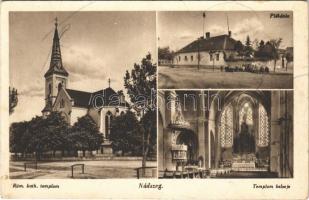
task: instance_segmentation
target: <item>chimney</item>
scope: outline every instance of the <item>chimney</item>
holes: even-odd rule
[[[209,39],[210,37],[210,32],[206,32],[205,36],[206,34],[206,39]]]
[[[228,36],[231,37],[231,33],[232,35],[231,31],[228,31]]]

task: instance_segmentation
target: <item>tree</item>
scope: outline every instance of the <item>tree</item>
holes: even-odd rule
[[[12,88],[9,88],[9,114],[12,114],[14,112],[14,108],[17,106],[18,100],[18,94],[16,89],[14,88],[10,89]]]
[[[279,39],[273,39],[268,42],[272,45],[272,58],[274,61],[274,72],[276,67],[276,62],[279,58],[279,49],[280,45],[282,42],[282,38],[277,38]]]
[[[36,159],[40,159],[42,153],[48,151],[63,150],[66,146],[65,136],[68,132],[68,125],[60,113],[53,112],[45,118],[41,116],[36,116],[31,120],[27,122],[21,122],[12,124],[10,130],[10,148],[11,152],[31,153],[35,152],[36,156]]]
[[[37,117],[30,121],[29,133],[33,136],[32,137],[27,148],[27,152],[36,152],[37,157],[39,160],[43,152],[50,151],[62,150],[63,151],[66,146],[66,142],[65,138],[68,133],[68,125],[61,113],[57,112],[53,112],[45,118],[41,117]]]
[[[26,149],[27,142],[24,138],[24,134],[26,133],[28,125],[29,122],[23,121],[25,122],[20,122],[12,123],[10,127],[9,145],[10,151],[10,152],[15,153],[24,153],[25,147]]]
[[[138,156],[142,155],[142,139],[143,131],[134,113],[130,111],[129,111],[124,114],[116,117],[112,120],[110,139],[113,143],[113,149],[117,151],[122,151],[122,155],[124,155],[124,153],[130,153]]]
[[[98,127],[91,117],[89,115],[85,115],[85,116],[78,118],[78,120],[72,127],[68,136],[68,143],[71,148],[71,149],[78,150],[83,150],[83,151],[87,150],[91,151],[99,149],[103,141],[103,137],[101,133],[99,131]]]
[[[162,47],[164,48],[159,47],[158,50],[158,59],[161,60],[167,60],[171,61],[172,60],[174,56],[174,52],[170,50],[171,49],[167,46],[168,47]]]
[[[252,47],[251,41],[249,36],[247,36],[245,45],[244,50],[244,55],[247,57],[252,57],[254,51]]]
[[[146,57],[142,59],[141,64],[134,64],[134,68],[132,69],[130,74],[127,70],[124,79],[124,85],[126,89],[132,103],[134,103],[134,107],[139,111],[143,113],[142,118],[146,116],[148,112],[151,117],[147,115],[147,118],[152,119],[156,118],[156,112],[154,112],[156,109],[156,69],[157,69],[156,65],[152,63],[150,53]],[[144,129],[144,137],[146,143],[143,153],[143,159],[142,166],[145,167],[146,165],[146,159],[148,155],[149,149],[151,145],[151,135],[156,129],[156,124],[152,123],[146,128],[148,129]]]
[[[238,53],[239,54],[241,55],[244,49],[244,47],[241,41],[237,41],[235,45],[235,49]]]
[[[149,133],[151,133],[146,135],[146,141],[148,141],[146,144],[145,153],[143,154],[147,155],[150,153],[156,153],[157,149],[156,150],[157,144],[156,146],[157,138],[157,128],[156,126],[157,122],[156,115],[156,111],[150,110],[142,117],[141,122],[142,127],[145,132]]]

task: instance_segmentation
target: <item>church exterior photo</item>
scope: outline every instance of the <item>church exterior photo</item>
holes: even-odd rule
[[[129,105],[125,100],[124,95],[116,92],[109,86],[101,90],[93,92],[82,91],[71,89],[69,89],[69,72],[64,67],[62,63],[59,36],[56,21],[53,41],[51,59],[49,68],[45,75],[45,106],[42,111],[43,116],[50,114],[53,110],[61,113],[69,124],[72,125],[76,122],[78,118],[87,115],[96,123],[99,128],[99,130],[103,135],[104,141],[98,153],[112,155],[113,153],[111,143],[109,139],[111,128],[111,121],[113,117],[125,113],[128,109]]]
[[[206,90],[196,91],[184,91],[166,90],[159,92],[159,112],[158,143],[159,177],[164,178],[278,178],[293,178],[293,91],[210,91]]]
[[[157,73],[156,42],[156,13],[152,11],[139,12],[127,11],[89,12],[66,12],[50,11],[46,12],[10,12],[10,95],[14,97],[9,99],[11,104],[9,133],[10,179],[47,179],[51,178],[68,179],[157,178],[156,91]],[[144,34],[136,34],[137,29]],[[124,55],[120,60],[120,55]]]

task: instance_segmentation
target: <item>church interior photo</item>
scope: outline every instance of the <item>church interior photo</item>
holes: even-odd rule
[[[293,91],[284,91],[280,90],[268,91],[252,90],[246,91],[230,91],[196,90],[192,91],[164,90],[158,92],[159,121],[158,132],[158,143],[159,177],[164,178],[293,178]]]

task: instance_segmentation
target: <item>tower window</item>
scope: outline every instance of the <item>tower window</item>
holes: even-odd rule
[[[48,96],[51,96],[51,91],[52,87],[51,89],[51,84],[49,84],[48,87]]]
[[[60,91],[62,87],[62,83],[59,83],[58,86],[58,93]]]

